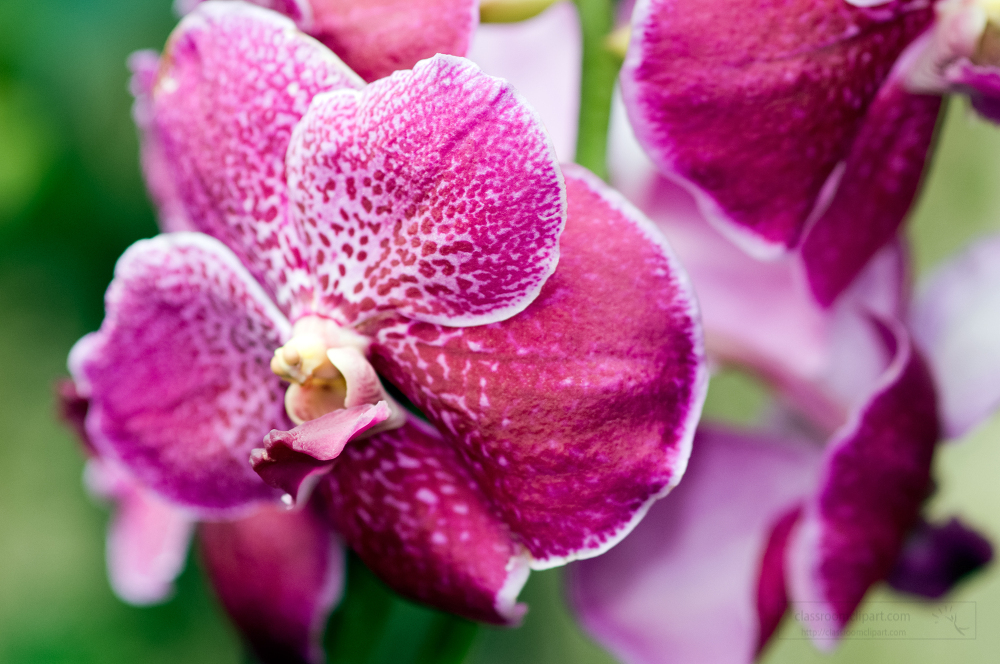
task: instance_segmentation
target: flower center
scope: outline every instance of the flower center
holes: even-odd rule
[[[338,410],[386,401],[393,413],[392,417],[367,433],[401,427],[405,419],[405,412],[387,393],[373,368],[367,360],[368,339],[327,319],[316,316],[308,316],[294,323],[292,338],[275,352],[270,365],[273,372],[290,383],[285,396],[286,411],[292,421],[298,425]]]

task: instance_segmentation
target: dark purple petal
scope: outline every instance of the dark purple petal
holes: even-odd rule
[[[403,595],[471,619],[500,624],[517,624],[527,607],[515,601],[529,573],[527,557],[522,548],[515,543],[452,446],[427,425],[413,420],[403,427],[348,445],[326,481],[320,484],[336,529],[372,571]]]
[[[756,604],[759,628],[757,644],[755,653],[759,656],[779,626],[788,606],[787,577],[785,562],[787,547],[794,527],[801,515],[801,506],[797,505],[779,518],[770,531],[761,561],[760,572],[758,580]]]
[[[302,424],[289,431],[272,431],[263,439],[264,448],[253,449],[249,460],[253,468],[267,484],[282,490],[296,502],[303,500],[308,496],[319,477],[330,471],[344,447],[352,438],[389,418],[392,413],[385,401],[381,401],[375,405],[360,405],[331,412]]]
[[[275,500],[280,494],[260,480],[247,463],[251,449],[260,445],[268,430],[292,428],[284,412],[284,386],[268,367],[273,353],[290,334],[289,324],[233,254],[216,240],[198,233],[175,233],[136,243],[120,259],[106,297],[106,317],[99,331],[81,339],[70,354],[70,368],[81,397],[90,400],[85,429],[97,452],[124,465],[137,481],[166,498],[204,514],[230,513],[256,502]]]
[[[670,496],[654,505],[632,534],[605,555],[571,565],[569,578],[572,602],[586,630],[621,660],[630,664],[672,664],[679,663],[746,664],[754,659],[758,644],[758,587],[763,555],[773,524],[793,505],[802,500],[813,488],[821,450],[809,443],[702,426],[697,434],[689,468],[683,480]]]
[[[835,622],[813,626],[826,630],[842,630],[872,584],[884,578],[891,570],[908,531],[915,523],[930,487],[930,464],[939,433],[936,398],[932,378],[903,327],[894,323],[891,328],[880,324],[893,358],[866,402],[842,428],[827,447],[818,493],[808,502],[789,546],[788,567],[791,602],[811,607],[810,612],[834,614]],[[836,636],[819,636],[814,639],[821,648],[836,644]]]
[[[984,536],[962,524],[957,518],[953,518],[944,525],[935,525],[922,521],[910,532],[892,571],[887,579],[890,585],[897,590],[935,599],[942,597],[960,581],[987,565],[993,559],[993,547]]]
[[[956,91],[967,93],[973,106],[983,117],[996,123],[1000,123],[1000,67],[977,65],[964,60],[956,63],[947,71],[948,80]]]
[[[837,189],[829,206],[810,229],[801,248],[801,256],[812,292],[821,304],[828,306],[843,292],[880,248],[892,241],[910,208],[918,188],[932,144],[941,103],[941,96],[909,93],[901,76],[891,76],[872,102],[844,164]]]
[[[879,12],[853,7],[843,0],[719,0],[639,0],[633,14],[632,38],[622,75],[622,90],[640,141],[659,167],[697,193],[703,213],[755,254],[774,255],[798,243],[809,218],[821,200],[837,164],[847,156],[872,99],[903,49],[932,22],[933,12],[926,2],[899,2]]]
[[[85,468],[85,481],[89,490],[96,496],[114,502],[114,513],[109,524],[106,543],[106,557],[109,581],[116,595],[126,602],[137,605],[155,604],[169,599],[173,592],[173,582],[184,566],[194,525],[192,517],[176,507],[167,503],[138,484],[122,469],[108,459],[92,458]]]
[[[503,320],[523,310],[535,298],[559,259],[558,242],[566,217],[565,189],[551,144],[538,117],[506,82],[486,75],[468,60],[440,55],[372,84],[360,92],[345,90],[319,96],[295,131],[288,152],[289,187],[295,223],[306,244],[306,261],[318,280],[319,313],[351,322],[391,309],[417,320],[457,326],[478,325]]]
[[[266,664],[320,664],[326,662],[321,643],[328,616],[342,596],[344,576],[344,554],[342,545],[313,505],[297,511],[264,508],[241,520],[230,522],[202,523],[199,527],[202,558],[215,591],[230,617],[259,658]]]
[[[296,29],[291,21],[278,14],[242,3],[205,3],[183,19],[171,36],[149,97],[151,137],[145,142],[161,147],[163,159],[192,226],[227,243],[286,311],[311,298],[311,283],[300,256],[299,238],[288,220],[285,158],[291,133],[317,92],[362,86],[362,82],[328,50]],[[155,190],[163,178],[155,168],[147,177]]]
[[[372,364],[416,403],[461,451],[476,479],[509,527],[532,553],[532,568],[545,568],[605,551],[628,533],[653,502],[681,480],[707,382],[700,327],[687,278],[651,224],[614,191],[579,167],[565,167],[570,216],[560,242],[560,264],[538,298],[522,313],[502,323],[471,328],[448,328],[403,320],[375,331]]]
[[[988,236],[981,239],[937,269],[921,286],[913,307],[911,322],[914,336],[931,365],[939,393],[941,413],[946,435],[953,438],[962,436],[980,424],[1000,407],[1000,236]]]

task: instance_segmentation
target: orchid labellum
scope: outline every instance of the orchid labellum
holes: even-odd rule
[[[441,54],[367,85],[329,50],[275,12],[231,1],[201,4],[178,25],[157,67],[149,54],[136,61],[137,117],[144,132],[144,164],[151,189],[176,231],[134,244],[117,263],[101,329],[79,341],[69,358],[75,394],[95,460],[122,478],[117,496],[138,496],[182,524],[199,521],[203,556],[220,598],[262,658],[319,661],[318,635],[339,594],[343,540],[385,582],[404,595],[475,620],[513,625],[525,611],[515,600],[530,571],[600,554],[619,542],[683,476],[706,382],[698,313],[686,277],[655,227],[619,195],[580,167],[560,167],[538,117],[509,85],[460,58]],[[131,534],[146,528],[124,501],[118,520],[134,523],[111,540],[112,575]],[[147,601],[167,588],[176,564],[148,583]],[[184,546],[187,531],[181,526],[162,548]],[[164,552],[133,547],[133,564]]]

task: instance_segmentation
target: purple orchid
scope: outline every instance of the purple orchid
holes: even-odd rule
[[[462,56],[467,54],[479,20],[479,0],[287,0],[250,0],[253,4],[282,13],[292,19],[299,29],[320,41],[336,54],[355,72],[368,82],[390,75],[394,71],[412,68],[417,62],[440,53]],[[178,0],[176,7],[181,14],[187,14],[205,0]]]
[[[585,628],[627,663],[686,661],[749,662],[764,648],[790,603],[837,619],[810,626],[820,647],[831,647],[871,585],[884,578],[901,590],[936,597],[993,556],[988,542],[961,525],[933,526],[919,521],[920,508],[931,489],[930,460],[939,437],[963,432],[995,409],[1000,397],[989,375],[996,352],[996,240],[982,243],[932,276],[913,305],[909,304],[905,260],[898,245],[887,246],[831,309],[818,306],[797,280],[791,260],[761,264],[743,255],[703,221],[689,195],[640,164],[626,147],[612,162],[615,179],[629,178],[633,195],[666,234],[689,270],[703,311],[708,351],[718,361],[750,367],[772,383],[798,415],[777,417],[764,431],[742,432],[709,425],[700,427],[689,470],[671,500],[654,508],[629,539],[605,556],[573,566],[572,597]],[[931,361],[924,362],[912,339],[919,340]]]
[[[818,303],[831,305],[886,243],[892,241],[916,194],[932,141],[943,92],[971,91],[974,104],[988,116],[997,96],[1000,71],[993,45],[997,28],[990,4],[979,0],[949,0],[933,4],[922,0],[757,2],[750,0],[638,0],[633,15],[632,38],[621,78],[624,98],[641,143],[660,169],[694,194],[704,215],[731,239],[757,257],[776,257],[792,250]]]
[[[143,167],[171,232],[133,245],[120,260],[107,294],[105,323],[75,345],[69,360],[85,434],[99,463],[114,468],[130,491],[153,497],[186,525],[199,520],[203,557],[221,600],[262,657],[319,661],[317,639],[342,580],[340,538],[401,594],[473,619],[502,624],[517,623],[525,608],[515,600],[530,571],[598,555],[621,540],[683,475],[706,383],[699,319],[686,277],[652,224],[612,190],[580,167],[559,167],[539,119],[511,87],[464,60],[442,54],[366,86],[335,55],[275,12],[235,2],[208,2],[181,20],[156,68],[150,54],[136,58],[136,116],[143,131]],[[397,405],[382,381],[396,386],[430,421],[424,422]],[[111,544],[128,548],[147,525],[141,519]],[[153,588],[163,594],[176,567],[160,566]],[[187,539],[176,536],[151,555],[184,548]],[[274,511],[284,503],[298,503],[297,512]]]

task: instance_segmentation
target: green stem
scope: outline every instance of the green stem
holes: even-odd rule
[[[614,0],[574,0],[579,12],[583,39],[580,106],[577,144],[576,149],[576,162],[586,167],[603,179],[607,179],[606,154],[612,95],[621,60],[605,48],[605,40],[614,27]]]

